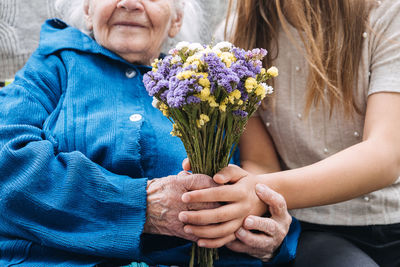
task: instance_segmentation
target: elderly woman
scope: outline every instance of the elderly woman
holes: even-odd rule
[[[83,6],[70,1],[58,1],[59,6],[66,4],[76,7],[70,15],[77,18],[84,15],[85,27],[80,30],[56,19],[48,20],[43,27],[39,47],[22,70],[17,73],[14,83],[1,90],[0,101],[0,266],[7,266],[17,264],[32,266],[119,266],[137,262],[151,264],[188,265],[191,243],[196,237],[183,231],[183,225],[178,219],[178,214],[184,210],[209,208],[216,205],[199,203],[191,207],[181,201],[182,193],[215,185],[210,177],[181,172],[181,162],[187,156],[179,140],[170,136],[171,125],[167,119],[151,105],[152,100],[147,94],[142,83],[142,75],[150,70],[149,63],[159,56],[162,45],[167,38],[177,36],[183,20],[183,0],[78,0]],[[221,249],[221,265],[263,265],[260,260]]]

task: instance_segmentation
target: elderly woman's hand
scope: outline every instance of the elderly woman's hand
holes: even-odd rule
[[[269,261],[272,257],[274,253],[280,245],[288,232],[292,219],[287,210],[285,200],[281,195],[262,184],[258,184],[256,187],[256,192],[258,196],[264,203],[268,205],[271,216],[267,218],[255,216],[249,216],[245,219],[243,227],[239,229],[236,233],[237,240],[227,244],[226,246],[231,250],[242,253],[246,253],[263,261]],[[256,233],[252,231],[259,231]]]
[[[167,177],[150,180],[148,181],[147,192],[147,209],[146,222],[144,226],[144,232],[148,233],[175,236],[194,241],[198,239],[196,236],[183,232],[183,223],[178,220],[178,214],[182,211],[215,208],[220,205],[216,203],[191,203],[187,204],[182,202],[181,198],[182,194],[189,191],[213,187],[218,185],[209,176],[200,174],[192,174],[184,171],[176,175],[172,175]]]
[[[259,199],[255,192],[255,187],[259,180],[258,176],[251,174],[237,166],[233,165],[229,165],[214,176],[214,181],[221,185],[217,187],[188,192],[183,194],[182,199],[185,203],[218,203],[220,202],[227,203],[219,208],[195,211],[184,211],[179,214],[179,219],[186,224],[184,228],[185,232],[195,235],[200,238],[198,241],[198,245],[203,247],[214,248],[222,246],[235,239],[235,233],[242,225],[245,218],[249,215],[255,215],[259,216],[265,213],[267,209],[266,205]]]

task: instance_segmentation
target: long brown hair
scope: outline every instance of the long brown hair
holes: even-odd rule
[[[285,7],[290,6],[291,10],[296,10],[294,19],[295,24],[305,48],[305,56],[309,65],[308,88],[306,99],[306,113],[308,113],[312,105],[317,105],[321,100],[328,104],[331,112],[334,106],[339,103],[344,106],[345,113],[349,115],[354,112],[360,112],[355,102],[353,93],[357,84],[363,40],[363,34],[366,30],[369,13],[371,6],[367,0],[230,0],[228,11],[227,26],[230,20],[229,14],[234,14],[235,26],[231,35],[231,41],[236,45],[245,49],[251,49],[257,47],[264,47],[270,52],[274,46],[277,54],[268,53],[264,63],[268,66],[272,65],[279,52],[277,43],[279,26],[289,35],[292,40],[286,20],[291,21],[285,14]],[[235,9],[235,1],[236,5],[235,13],[231,12]],[[323,88],[327,89],[325,93]]]

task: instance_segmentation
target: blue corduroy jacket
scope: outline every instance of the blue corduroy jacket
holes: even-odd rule
[[[189,262],[190,242],[174,237],[141,234],[146,216],[146,180],[178,173],[186,153],[179,139],[170,135],[171,122],[152,106],[152,98],[148,96],[142,82],[142,75],[151,69],[147,66],[133,65],[101,46],[90,37],[57,19],[46,21],[42,29],[39,47],[22,70],[18,72],[13,83],[0,91],[0,266],[19,264],[23,266],[92,266],[102,263],[118,266],[134,262],[145,262],[149,264],[185,265]],[[221,249],[217,266],[261,266],[262,262],[253,258]],[[287,260],[294,256],[299,232],[298,222],[294,220],[289,234],[274,261]]]

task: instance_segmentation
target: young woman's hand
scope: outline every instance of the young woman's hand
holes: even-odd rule
[[[268,209],[271,216],[269,217],[248,216],[245,220],[243,226],[236,233],[237,240],[227,244],[226,246],[230,249],[237,252],[245,253],[264,261],[268,261],[272,258],[274,253],[279,247],[289,230],[292,219],[287,210],[285,200],[281,195],[262,184],[256,184],[256,192],[258,196],[264,203],[268,205]],[[255,234],[254,230],[257,231]]]
[[[183,211],[179,213],[179,220],[185,224],[184,231],[199,238],[198,245],[204,247],[213,248],[220,247],[235,239],[235,233],[242,225],[245,218],[249,215],[255,215],[259,216],[265,214],[267,207],[259,198],[255,192],[255,187],[258,182],[257,176],[251,174],[237,166],[233,165],[229,165],[214,176],[214,181],[221,186],[187,192],[182,195],[182,201],[187,204],[194,203],[223,203],[223,205],[217,208],[194,211]]]

